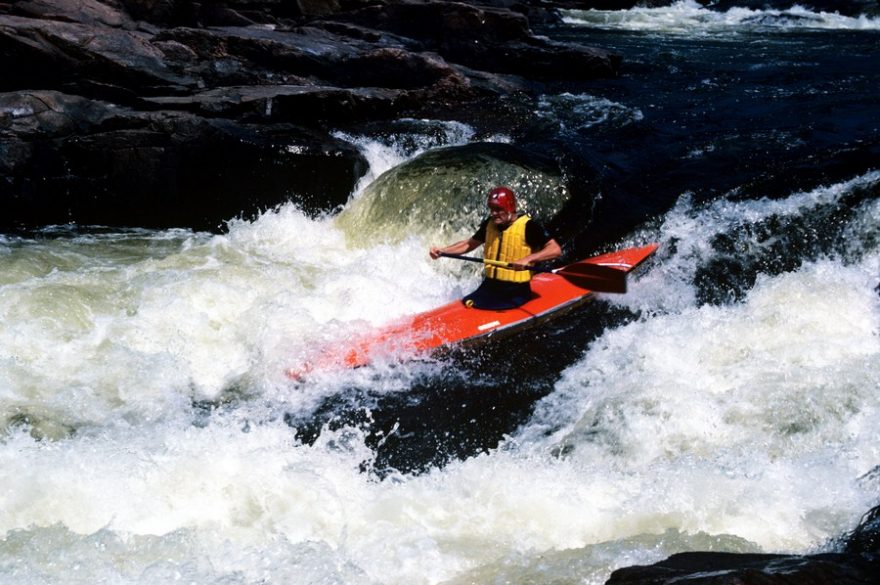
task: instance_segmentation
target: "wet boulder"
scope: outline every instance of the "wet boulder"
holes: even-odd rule
[[[163,228],[183,225],[197,229],[218,231],[228,219],[252,216],[287,200],[294,201],[310,213],[327,212],[346,201],[352,186],[367,168],[361,154],[346,142],[290,124],[253,125],[220,118],[206,118],[182,112],[138,112],[67,94],[34,91],[0,94],[0,137],[5,145],[0,151],[0,208],[0,230],[70,223]]]
[[[691,552],[678,554],[653,565],[628,567],[614,571],[606,585],[670,585],[674,583],[687,583],[691,585],[789,585],[793,583],[800,585],[862,585],[876,582],[880,571],[880,507],[876,507],[866,514],[856,530],[838,540],[837,552],[809,555],[738,554],[710,552]]]

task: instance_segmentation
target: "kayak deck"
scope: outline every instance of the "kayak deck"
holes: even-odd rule
[[[286,373],[289,378],[299,380],[310,372],[364,366],[380,357],[392,355],[407,359],[426,354],[449,344],[469,343],[508,329],[540,321],[552,314],[585,301],[592,297],[593,291],[574,285],[562,276],[552,273],[538,273],[531,278],[532,299],[516,309],[488,310],[467,307],[459,299],[434,309],[411,316],[367,334],[343,347],[335,346],[326,348],[299,367],[288,369]],[[614,268],[623,272],[630,272],[658,249],[656,243],[647,246],[626,249],[597,256],[575,264],[587,263]]]

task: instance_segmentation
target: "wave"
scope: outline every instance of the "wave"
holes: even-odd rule
[[[693,0],[681,0],[669,6],[656,8],[637,7],[627,10],[563,10],[563,21],[567,24],[601,29],[683,34],[705,34],[739,32],[755,32],[819,30],[842,30],[873,31],[880,30],[880,18],[863,15],[855,17],[842,15],[836,12],[814,11],[796,4],[787,9],[758,9],[735,7],[723,12],[705,8]]]
[[[636,234],[662,242],[655,267],[633,283],[627,295],[608,299],[643,316],[637,321],[609,331],[563,374],[555,392],[542,402],[518,441],[559,450],[594,444],[603,424],[615,416],[620,426],[627,415],[618,407],[645,409],[639,416],[666,412],[659,420],[671,432],[675,401],[689,414],[682,427],[700,427],[704,441],[725,429],[725,445],[734,446],[732,427],[760,426],[767,432],[768,446],[776,434],[791,448],[791,436],[819,433],[817,446],[821,448],[825,423],[839,431],[838,421],[858,414],[846,405],[864,401],[880,408],[867,389],[877,385],[877,371],[871,364],[878,357],[880,256],[878,222],[880,215],[880,172],[872,172],[845,182],[775,200],[720,200],[699,206],[687,194],[663,218],[653,235]],[[755,261],[764,268],[741,298],[727,303],[706,303],[699,295],[701,269],[732,253],[717,243],[728,239],[745,266]],[[835,219],[832,233],[812,241],[802,236],[805,216],[825,222],[828,207],[852,207],[852,215]],[[792,266],[780,270],[765,258],[781,254],[794,256]],[[640,438],[636,443],[646,450],[656,449],[657,441]],[[672,442],[692,440],[679,427]],[[760,226],[772,224],[777,231],[761,235]],[[690,416],[706,401],[704,417]],[[779,242],[792,239],[787,249],[777,248]],[[835,240],[829,248],[819,244],[820,240]]]
[[[589,94],[574,94],[566,92],[556,95],[544,95],[539,99],[536,111],[537,115],[559,126],[561,130],[579,132],[600,125],[608,125],[617,128],[640,122],[645,118],[642,111],[636,108],[631,108],[623,104]]]
[[[844,205],[851,194],[879,186],[880,174],[870,173],[850,181],[776,200],[721,201],[699,206],[686,197],[665,216],[653,235],[663,243],[655,265],[621,297],[608,297],[608,302],[632,308],[639,318],[604,332],[560,377],[551,393],[537,403],[532,418],[513,436],[507,448],[534,457],[549,454],[600,475],[629,498],[621,509],[650,509],[662,501],[684,531],[732,534],[758,544],[762,550],[822,548],[845,524],[827,531],[823,520],[872,506],[874,490],[865,479],[877,464],[875,427],[880,419],[880,402],[877,397],[880,322],[878,223],[880,203],[875,194],[856,204],[852,217],[836,227],[843,243],[828,254],[818,253],[805,241],[789,250],[801,260],[791,270],[761,274],[740,300],[719,304],[701,303],[696,292],[700,266],[728,253],[713,246],[713,235],[771,221],[782,227],[792,217],[819,214],[826,205]],[[742,256],[763,256],[762,243],[744,239],[735,246]],[[663,518],[652,517],[655,532],[662,529]],[[812,489],[820,482],[830,493]],[[812,481],[801,481],[807,468]]]

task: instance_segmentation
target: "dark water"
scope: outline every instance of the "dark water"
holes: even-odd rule
[[[879,147],[878,104],[875,95],[880,77],[877,66],[880,38],[878,31],[736,30],[711,34],[672,34],[585,30],[574,26],[552,31],[559,37],[598,45],[622,53],[625,65],[620,79],[590,84],[589,92],[642,112],[640,123],[616,127],[612,124],[571,131],[566,138],[603,161],[615,188],[613,197],[636,202],[650,213],[662,212],[684,192],[692,192],[698,202],[732,194],[738,197],[785,197],[794,191],[845,180],[875,167]]]

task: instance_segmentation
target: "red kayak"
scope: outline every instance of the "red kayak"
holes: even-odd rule
[[[533,298],[516,309],[488,310],[467,307],[460,299],[432,310],[414,315],[340,345],[325,348],[301,366],[287,370],[287,376],[298,381],[311,372],[363,366],[378,359],[392,357],[399,361],[426,356],[445,346],[468,344],[500,333],[540,322],[566,309],[570,309],[591,299],[596,291],[624,292],[626,275],[655,252],[657,243],[646,246],[626,249],[597,256],[551,271],[542,272],[533,276],[531,283]]]

